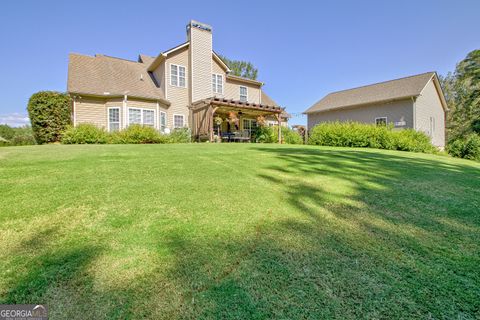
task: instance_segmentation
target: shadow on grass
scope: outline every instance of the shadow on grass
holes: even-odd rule
[[[251,182],[257,184],[259,194],[266,192],[276,194],[275,200],[265,197],[269,204],[281,203],[277,212],[256,212],[256,206],[252,204],[252,217],[258,218],[256,226],[233,236],[197,235],[182,225],[164,229],[169,234],[156,234],[160,261],[168,251],[170,261],[115,287],[97,286],[90,269],[92,262],[105,253],[107,246],[79,242],[63,244],[57,239],[57,247],[49,247],[57,235],[55,229],[39,231],[21,244],[17,257],[11,264],[24,266],[12,280],[2,298],[7,303],[31,303],[55,301],[51,308],[53,318],[75,318],[246,319],[463,318],[480,318],[480,276],[478,270],[480,263],[480,172],[477,168],[408,154],[325,149],[252,146],[250,152],[267,154],[265,163],[258,162]]]
[[[473,166],[447,163],[442,159],[424,158],[410,154],[365,152],[353,150],[333,150],[289,148],[252,147],[253,151],[272,154],[276,160],[263,165],[257,175],[273,189],[279,190],[279,197],[286,202],[286,210],[265,221],[258,234],[247,236],[241,241],[217,247],[217,254],[205,250],[217,246],[213,243],[190,242],[181,236],[181,247],[174,248],[176,261],[171,275],[181,286],[189,287],[183,306],[191,318],[312,318],[476,318],[480,316],[480,276],[478,270],[480,263],[480,171]],[[215,263],[210,260],[229,253],[233,256],[231,260]],[[199,281],[202,285],[191,285]]]

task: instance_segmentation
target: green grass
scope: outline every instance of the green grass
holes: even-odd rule
[[[162,319],[191,318],[201,319],[406,318],[471,319],[480,318],[480,163],[442,156],[364,149],[242,144],[193,144],[189,145],[138,145],[66,146],[58,145],[0,148],[0,303],[46,303],[53,319],[149,318]]]

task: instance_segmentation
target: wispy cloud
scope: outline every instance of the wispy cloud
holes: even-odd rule
[[[8,114],[0,114],[0,124],[6,124],[13,127],[18,127],[30,124],[30,120],[26,114],[15,113],[12,113]]]

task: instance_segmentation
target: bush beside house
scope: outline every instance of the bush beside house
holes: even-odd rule
[[[61,140],[61,135],[71,123],[71,99],[68,94],[51,91],[42,91],[34,94],[30,97],[27,108],[32,127],[34,138],[38,144],[57,142]]]
[[[392,127],[386,126],[380,126],[351,122],[333,122],[329,123],[323,123],[316,126],[312,129],[307,144],[316,145],[347,147],[362,147],[395,150],[431,153],[435,153],[436,149],[431,143],[429,137],[423,133],[410,129],[394,131]]]
[[[70,126],[63,132],[62,143],[67,144],[151,144],[174,143],[187,143],[191,141],[191,131],[185,128],[172,130],[174,131],[169,134],[162,134],[153,128],[139,125],[131,125],[127,128],[123,130],[115,132],[108,132],[92,124],[80,124],[76,127]]]

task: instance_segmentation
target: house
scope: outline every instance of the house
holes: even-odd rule
[[[177,128],[190,127],[195,138],[205,137],[213,141],[215,134],[241,131],[249,135],[256,126],[258,117],[284,125],[288,119],[284,110],[271,99],[264,91],[262,82],[233,75],[230,69],[213,49],[212,38],[212,27],[192,20],[187,26],[187,41],[154,57],[140,54],[137,61],[131,61],[99,54],[92,56],[70,54],[69,59],[67,92],[73,97],[73,124],[90,123],[110,131],[115,131],[125,128],[131,124],[139,124],[153,127],[165,133]]]
[[[380,125],[391,124],[396,129],[412,128],[416,130],[424,132],[431,137],[432,144],[443,149],[445,145],[445,114],[447,110],[447,105],[436,72],[431,72],[425,73],[398,79],[331,93],[316,103],[304,112],[307,116],[309,130],[319,123],[338,121],[353,121]]]

